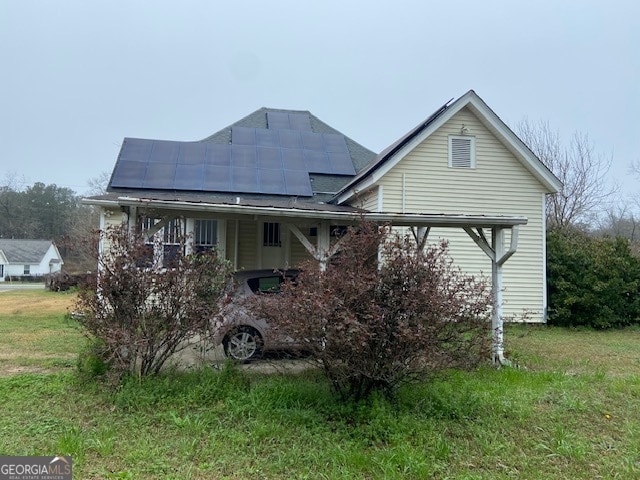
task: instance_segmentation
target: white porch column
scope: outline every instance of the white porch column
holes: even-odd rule
[[[318,234],[317,242],[316,257],[320,263],[320,267],[321,271],[325,271],[327,267],[327,262],[329,257],[330,241],[330,226],[328,222],[321,222],[318,226],[317,236]]]
[[[194,252],[194,246],[195,238],[194,240],[195,230],[195,218],[185,218],[185,234],[186,236],[185,251],[186,256]]]
[[[504,356],[504,333],[503,310],[503,264],[517,251],[518,231],[518,224],[511,227],[493,226],[491,229],[491,246],[480,227],[475,234],[471,227],[464,227],[465,231],[486,254],[490,258],[492,267],[492,293],[493,297],[492,320],[493,343],[492,344],[492,358],[494,363],[505,364],[511,363]],[[504,243],[504,232],[505,228],[511,230],[511,239],[509,249],[505,252]]]

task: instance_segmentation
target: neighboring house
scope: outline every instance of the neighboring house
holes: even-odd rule
[[[21,277],[40,277],[47,274],[59,272],[63,264],[63,260],[57,247],[52,241],[46,240],[4,239],[0,239],[0,282],[10,278],[14,279]]]
[[[456,100],[446,104],[378,156],[324,123],[309,112],[263,108],[197,143],[125,138],[106,194],[84,200],[101,208],[102,228],[127,222],[144,230],[148,236],[164,235],[167,253],[178,232],[193,232],[195,241],[188,248],[206,248],[216,245],[237,269],[293,267],[313,255],[323,266],[341,247],[335,233],[362,217],[412,232],[419,245],[442,237],[449,240],[453,258],[466,272],[491,274],[495,292],[494,325],[497,355],[501,355],[501,335],[503,318],[543,323],[546,309],[545,246],[545,196],[560,189],[560,182],[472,90]]]

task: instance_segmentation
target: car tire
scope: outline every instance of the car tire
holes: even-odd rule
[[[263,340],[258,331],[251,327],[247,326],[240,326],[227,333],[223,339],[223,346],[226,357],[242,362],[248,362],[262,356]]]

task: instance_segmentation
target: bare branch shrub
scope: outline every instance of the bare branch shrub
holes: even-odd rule
[[[306,265],[294,283],[284,284],[281,295],[259,298],[254,307],[276,329],[304,342],[342,399],[362,400],[377,390],[391,397],[400,385],[423,379],[430,374],[451,367],[471,367],[490,357],[490,327],[489,316],[491,297],[487,283],[462,274],[451,262],[445,242],[420,252],[409,238],[402,238],[367,222],[349,230],[344,247],[323,272],[313,261]],[[379,256],[385,259],[378,263]]]
[[[97,340],[102,347],[101,355],[116,374],[133,373],[140,375],[157,374],[169,358],[186,347],[186,341],[196,334],[205,334],[209,325],[209,320],[218,313],[231,283],[231,266],[214,251],[185,255],[184,248],[179,249],[168,268],[159,268],[153,260],[153,247],[146,245],[142,237],[131,233],[126,227],[110,229],[102,233],[109,250],[99,258],[99,271],[94,284],[81,289],[77,302],[78,318],[86,333]]]

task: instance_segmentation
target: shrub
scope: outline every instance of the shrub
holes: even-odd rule
[[[582,232],[568,229],[551,229],[547,236],[547,266],[549,313],[548,320],[550,324],[564,326],[588,326],[600,329],[618,327],[640,323],[640,259],[632,255],[628,239],[619,238],[593,238]]]
[[[126,227],[110,229],[103,234],[109,250],[98,259],[100,267],[94,283],[84,286],[79,292],[76,318],[89,336],[98,340],[102,346],[102,360],[118,374],[128,372],[140,375],[157,374],[170,357],[187,346],[187,341],[196,334],[206,334],[210,319],[217,314],[230,285],[231,271],[229,264],[214,251],[188,255],[183,255],[184,248],[177,249],[169,268],[159,268],[157,262],[150,262],[150,248],[141,236],[132,234]]]
[[[303,340],[342,399],[362,400],[378,390],[391,397],[400,385],[423,379],[425,375],[450,367],[470,367],[489,357],[490,327],[488,316],[491,304],[491,296],[486,282],[464,275],[452,265],[445,242],[420,252],[412,241],[384,231],[373,224],[363,223],[356,228],[349,229],[342,249],[323,272],[316,263],[308,263],[294,283],[284,284],[281,295],[260,297],[253,307],[259,314],[269,319],[274,329]],[[380,254],[385,260],[378,263]]]

